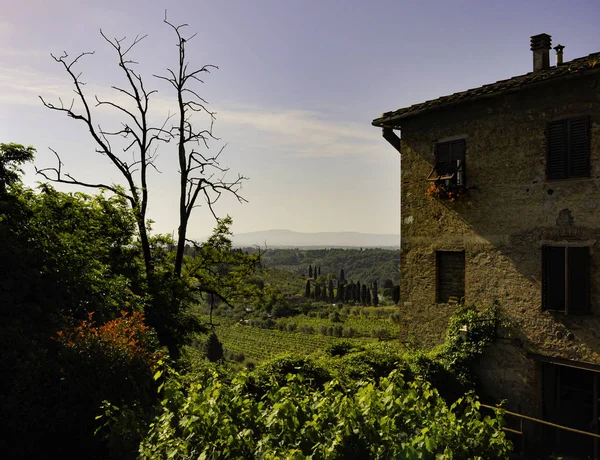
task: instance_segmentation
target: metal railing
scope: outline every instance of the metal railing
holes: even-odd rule
[[[593,433],[561,425],[525,415],[502,409],[505,414],[519,418],[519,430],[506,427],[503,427],[503,430],[520,436],[521,438],[521,455],[524,455],[525,445],[525,438],[523,430],[523,420],[526,420],[552,427],[578,434],[600,439],[600,434]],[[481,407],[493,410],[498,409],[498,407],[484,404],[480,404]]]

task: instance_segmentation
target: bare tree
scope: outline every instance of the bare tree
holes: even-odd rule
[[[49,109],[66,113],[69,117],[84,123],[96,145],[95,152],[108,158],[121,174],[125,183],[124,187],[101,182],[84,182],[63,171],[63,165],[59,153],[53,150],[57,158],[57,166],[37,170],[37,172],[50,181],[112,191],[128,200],[135,214],[144,260],[147,278],[151,282],[154,271],[152,252],[149,236],[147,215],[149,200],[148,168],[156,169],[155,162],[158,143],[174,141],[177,145],[177,155],[180,178],[179,225],[177,237],[177,252],[173,275],[180,277],[188,226],[193,209],[198,206],[198,196],[205,200],[212,214],[216,217],[213,206],[223,192],[231,193],[241,202],[246,201],[239,193],[242,183],[246,178],[240,175],[230,181],[225,180],[227,169],[220,166],[219,157],[224,147],[220,148],[216,154],[209,154],[209,141],[218,140],[212,133],[215,113],[207,109],[207,103],[193,87],[193,83],[202,83],[200,75],[218,67],[209,65],[192,70],[186,60],[186,45],[195,35],[185,38],[181,31],[187,24],[176,26],[167,21],[166,13],[164,21],[176,34],[179,61],[175,71],[167,67],[167,76],[154,76],[169,83],[174,87],[178,110],[176,114],[168,116],[162,126],[152,126],[147,118],[151,97],[157,90],[147,90],[141,75],[134,70],[135,62],[129,56],[133,48],[147,36],[137,37],[127,45],[125,39],[110,39],[100,30],[102,37],[116,52],[119,66],[127,81],[126,87],[110,86],[120,95],[132,101],[135,108],[131,110],[119,103],[94,96],[93,101],[83,92],[85,84],[75,69],[80,59],[94,52],[84,52],[71,59],[66,52],[59,56],[52,55],[55,61],[63,66],[70,77],[74,86],[75,98],[66,106],[60,97],[58,103],[48,102],[40,95],[41,102]],[[102,106],[112,108],[123,117],[119,129],[107,130],[94,122],[93,109]],[[209,126],[204,129],[195,128],[192,123],[192,116],[198,113],[208,114]],[[124,148],[113,148],[110,141],[118,137],[123,138],[126,144]],[[76,99],[82,105],[81,111],[74,108]],[[177,124],[168,125],[173,115],[177,118]]]
[[[198,196],[202,194],[214,217],[217,218],[212,207],[224,191],[231,193],[241,202],[246,201],[238,192],[244,177],[240,175],[233,181],[227,182],[224,178],[228,169],[221,167],[218,160],[225,146],[221,147],[216,155],[203,154],[194,147],[199,146],[208,151],[209,147],[208,141],[217,139],[213,136],[212,129],[216,114],[207,109],[207,102],[190,87],[189,82],[203,83],[199,76],[217,66],[207,65],[195,70],[189,70],[186,60],[186,45],[196,34],[186,38],[182,37],[181,30],[186,24],[176,26],[167,21],[166,15],[164,22],[172,28],[176,34],[178,42],[179,59],[177,72],[167,69],[168,76],[155,76],[170,83],[176,92],[178,107],[178,124],[171,129],[171,133],[177,141],[180,177],[179,223],[175,269],[175,274],[180,277],[188,224],[192,211],[196,206]],[[202,111],[210,116],[210,129],[195,129],[191,122],[192,115]]]

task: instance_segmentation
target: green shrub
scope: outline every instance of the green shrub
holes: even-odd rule
[[[356,337],[358,335],[358,331],[355,328],[351,327],[347,327],[349,328],[344,328],[343,333],[342,332],[343,337],[348,338]]]
[[[206,352],[206,356],[210,362],[217,362],[223,360],[224,356],[223,346],[217,336],[213,331],[208,337],[205,346]]]
[[[385,328],[381,328],[377,329],[373,329],[371,332],[371,336],[374,338],[378,338],[380,340],[386,340],[391,338],[391,334],[389,330]]]
[[[341,375],[353,380],[368,379],[378,379],[387,375],[394,370],[398,369],[402,369],[408,379],[412,378],[410,374],[408,366],[399,352],[398,348],[385,342],[382,342],[375,345],[371,345],[360,351],[353,353],[349,353],[342,357],[339,366]]]
[[[298,374],[273,376],[266,387],[263,397],[258,399],[247,393],[249,376],[241,374],[228,384],[216,371],[207,380],[184,387],[176,375],[163,386],[162,409],[140,447],[140,458],[217,459],[241,458],[284,459],[316,458],[333,460],[350,458],[371,459],[481,459],[492,460],[509,458],[510,446],[502,430],[502,412],[497,410],[496,417],[483,417],[479,411],[479,402],[469,394],[449,408],[428,383],[421,381],[408,382],[395,370],[377,384],[362,381],[348,384],[335,380],[327,382],[318,389],[306,384],[304,377]]]
[[[315,332],[314,328],[311,326],[306,325],[302,325],[299,329],[300,332],[306,334],[314,334]]]
[[[254,390],[257,394],[262,394],[268,386],[271,379],[282,382],[285,381],[286,375],[301,375],[307,385],[317,388],[321,386],[326,382],[332,378],[331,373],[323,366],[309,358],[296,356],[288,354],[273,359],[264,363],[259,366],[250,374],[249,383],[253,386]]]
[[[356,346],[352,343],[348,341],[342,341],[337,341],[331,344],[325,348],[325,353],[330,356],[342,356],[348,354],[351,350],[356,350]]]
[[[342,319],[339,313],[340,312],[334,312],[329,315],[329,319],[330,321],[335,323],[340,322],[342,322]]]

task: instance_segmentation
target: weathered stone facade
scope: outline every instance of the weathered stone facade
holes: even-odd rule
[[[457,305],[436,302],[436,251],[465,251],[465,302],[482,309],[496,302],[503,321],[495,344],[480,361],[477,370],[487,396],[497,400],[506,400],[505,408],[543,419],[540,360],[557,358],[600,367],[600,72],[595,71],[556,79],[514,90],[425,110],[403,118],[392,128],[401,129],[401,340],[427,348],[442,342],[448,321]],[[590,247],[590,283],[589,312],[577,315],[542,310],[542,246],[549,243]],[[590,116],[590,178],[546,180],[546,130],[548,122],[583,115]],[[474,189],[454,202],[426,196],[429,175],[435,162],[435,144],[458,138],[466,139],[466,184]]]

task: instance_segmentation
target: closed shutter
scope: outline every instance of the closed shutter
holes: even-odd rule
[[[459,168],[459,165],[462,165],[460,176],[456,178],[456,182],[460,184],[460,185],[464,185],[465,181],[464,172],[465,168],[464,167],[466,144],[465,139],[458,140],[450,142],[451,148],[451,157],[452,173],[458,172]]]
[[[547,129],[547,178],[550,180],[566,178],[567,176],[567,163],[566,159],[567,155],[567,120],[562,120],[549,123]]]
[[[438,177],[444,175],[447,171],[450,166],[452,159],[451,149],[450,144],[446,142],[446,143],[437,144],[435,152],[436,172]]]
[[[542,250],[542,264],[543,268],[542,285],[543,309],[548,310],[565,310],[565,247],[544,246]]]
[[[568,120],[569,126],[569,137],[568,141],[569,149],[569,177],[589,177],[590,169],[590,157],[589,134],[589,117],[581,117]]]
[[[462,139],[450,142],[451,150],[452,162],[456,162],[457,160],[464,161],[465,157],[466,143],[465,139]]]
[[[589,247],[568,247],[567,252],[568,282],[568,312],[587,312],[589,304],[589,282],[590,280]]]
[[[437,270],[438,280],[437,291],[437,302],[447,303],[452,296],[458,300],[464,297],[465,289],[465,252],[451,252],[439,251],[437,254]]]

